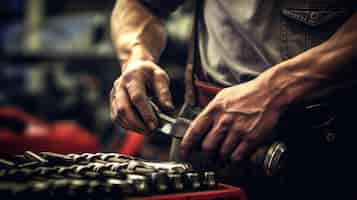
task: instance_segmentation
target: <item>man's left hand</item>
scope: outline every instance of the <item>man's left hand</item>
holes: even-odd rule
[[[276,124],[282,111],[278,98],[280,94],[278,90],[273,90],[266,82],[256,79],[245,83],[224,89],[216,95],[216,96],[208,105],[197,117],[192,123],[188,129],[182,142],[182,150],[183,156],[187,157],[192,150],[199,145],[204,153],[210,154],[214,153],[218,153],[223,160],[230,158],[233,162],[241,160],[254,150],[262,142],[273,135],[271,131]]]

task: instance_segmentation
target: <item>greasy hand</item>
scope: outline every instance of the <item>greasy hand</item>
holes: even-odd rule
[[[282,109],[279,105],[276,105],[278,92],[270,90],[268,85],[261,83],[255,79],[255,80],[236,86],[224,89],[220,92],[197,117],[190,126],[185,135],[182,142],[182,152],[184,157],[187,157],[191,150],[196,146],[200,145],[203,152],[209,155],[218,153],[221,159],[226,160],[230,157],[231,161],[239,161],[246,157],[249,153],[253,151],[258,144],[271,135],[270,131],[276,124]]]
[[[135,61],[127,65],[119,78],[114,83],[110,96],[110,101],[111,117],[117,124],[123,128],[139,132],[140,133],[147,133],[151,130],[155,129],[158,125],[158,121],[152,108],[148,102],[147,87],[153,90],[161,105],[165,108],[172,109],[173,107],[169,86],[169,78],[165,71],[164,71],[154,63],[150,61]]]

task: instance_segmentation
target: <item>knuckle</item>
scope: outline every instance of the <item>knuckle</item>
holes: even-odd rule
[[[160,95],[169,96],[170,94],[170,90],[168,88],[164,87],[165,88],[161,88],[160,93]]]
[[[223,90],[219,91],[215,97],[215,99],[218,99],[225,95],[226,91],[226,89],[221,89]]]
[[[147,68],[145,67],[140,67],[133,69],[131,72],[131,74],[140,75],[144,74],[147,70]]]
[[[214,101],[214,104],[217,110],[222,111],[226,110],[224,109],[226,100],[227,99],[226,95],[222,95],[222,93],[220,93],[216,95],[212,101],[213,103]]]
[[[208,110],[206,114],[208,116],[215,116],[217,118],[219,117],[220,109],[218,106],[214,105],[212,106],[208,109]]]
[[[156,76],[162,79],[169,81],[169,77],[167,73],[161,70],[156,70],[155,72],[155,76]]]
[[[118,89],[112,89],[110,93],[110,96],[109,97],[110,103],[114,104],[115,103],[119,103],[121,102],[122,96],[120,94],[121,90],[120,92],[121,88],[116,88]]]
[[[221,125],[221,127],[226,127],[230,125],[231,123],[231,121],[227,120],[222,120]]]
[[[121,76],[121,80],[122,80],[124,84],[130,81],[131,81],[131,75],[127,73],[126,73]]]
[[[124,115],[125,113],[125,107],[121,105],[118,105],[116,109],[117,116]]]
[[[232,125],[232,120],[229,118],[224,118],[226,119],[222,119],[220,122],[220,125],[221,129],[225,130],[223,131],[228,131],[228,129],[230,129]]]
[[[223,113],[223,107],[219,100],[217,100],[216,96],[209,104],[208,106],[210,107],[209,113],[212,114],[216,115],[217,114]]]
[[[126,81],[125,85],[126,89],[130,91],[133,90],[137,90],[138,88],[138,84],[137,80],[134,79]]]
[[[138,68],[134,69],[133,73],[141,76],[147,74],[147,73],[151,73],[152,72],[151,68],[146,65],[142,66]]]
[[[134,81],[138,79],[140,78],[138,77],[144,77],[144,73],[145,73],[143,69],[133,69],[129,71],[124,74],[123,75],[122,77],[123,81],[127,83],[127,82]]]
[[[129,73],[125,73],[124,75],[123,73],[122,80],[124,83],[125,84],[126,84],[134,80],[133,76],[134,78],[133,74]]]
[[[244,139],[247,144],[254,144],[257,140],[257,136],[253,134],[247,134]]]
[[[159,67],[155,62],[148,60],[145,61],[146,66],[153,68],[158,68]]]
[[[120,78],[122,77],[118,78],[114,81],[113,86],[113,88],[120,86],[122,78]]]
[[[132,66],[140,69],[149,67],[155,64],[151,61],[147,60],[139,60],[141,61],[136,61],[132,63],[134,65]]]
[[[140,92],[135,92],[131,95],[131,99],[135,104],[139,104],[143,102],[145,98],[144,97],[142,93]]]

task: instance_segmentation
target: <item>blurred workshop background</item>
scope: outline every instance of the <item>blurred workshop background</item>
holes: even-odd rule
[[[153,137],[149,139],[133,134],[128,134],[123,130],[113,124],[110,118],[108,102],[108,95],[113,82],[120,72],[120,68],[110,39],[110,14],[116,0],[89,1],[85,0],[64,0],[60,1],[38,0],[2,0],[0,7],[0,100],[0,153],[20,153],[25,150],[40,151],[51,151],[60,153],[83,152],[113,152],[126,153],[151,159],[162,159],[167,154],[166,149],[169,144],[168,138]],[[190,32],[192,15],[190,5],[185,5],[167,20],[167,28],[169,35],[168,45],[160,61],[162,67],[166,69],[172,80],[171,88],[175,88],[173,94],[176,105],[181,105],[183,98],[183,82],[186,48]],[[145,145],[145,151],[142,150]]]

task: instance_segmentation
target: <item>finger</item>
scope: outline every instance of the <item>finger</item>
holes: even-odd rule
[[[131,127],[129,126],[129,122],[124,119],[126,118],[122,118],[125,116],[115,114],[115,115],[112,119],[118,126],[126,130],[134,130],[135,128],[136,127]],[[117,102],[113,101],[113,105],[114,103],[116,108],[117,107],[116,103]]]
[[[147,130],[146,126],[144,124],[140,119],[133,109],[131,104],[130,103],[129,97],[127,93],[124,88],[118,89],[114,97],[114,104],[116,115],[116,119],[120,119],[117,121],[122,123],[123,128],[129,128],[129,129],[143,133]]]
[[[138,133],[145,134],[145,129],[140,128],[140,127],[138,128],[137,126],[133,125],[130,126],[130,124],[125,118],[121,117],[116,117],[114,120],[115,123],[119,125],[118,126],[126,130],[129,130],[134,131]]]
[[[120,119],[120,116],[124,114],[121,114],[119,117],[118,114],[118,106],[119,108],[116,98],[116,94],[115,96],[116,91],[115,87],[113,87],[110,93],[110,109],[111,119],[122,128],[128,129],[128,124],[124,119]]]
[[[243,135],[239,133],[237,129],[233,128],[228,132],[227,136],[224,141],[222,147],[221,145],[220,153],[221,157],[223,160],[227,159],[238,145],[240,143],[242,136]]]
[[[204,136],[209,130],[213,121],[213,117],[207,114],[203,113],[201,113],[191,124],[187,131],[186,132],[181,144],[182,155],[187,158],[188,153],[192,150],[193,146],[200,142]]]
[[[242,139],[242,141],[237,147],[234,151],[231,156],[231,158],[233,162],[237,162],[241,161],[251,154],[262,141],[267,139],[272,136],[270,135],[266,135],[267,132],[268,134],[273,127],[276,121],[274,120],[278,117],[272,117],[266,121],[264,122],[266,123],[261,123],[257,126],[256,126],[254,131],[246,135]]]
[[[115,88],[113,87],[110,92],[110,97],[109,101],[110,109],[110,116],[113,121],[116,119],[117,113],[116,108],[116,106],[117,108],[116,103],[114,99]]]
[[[231,156],[231,160],[234,162],[239,162],[246,158],[246,157],[256,146],[256,142],[253,140],[247,139],[243,139],[241,143],[238,145],[234,151]]]
[[[170,83],[169,82],[169,78],[165,72],[161,71],[156,71],[154,72],[153,83],[155,93],[158,98],[160,103],[164,108],[169,109],[174,109],[174,106],[172,102],[172,98],[169,87]]]
[[[231,125],[231,120],[226,118],[224,119],[219,119],[218,124],[217,122],[214,126],[206,136],[202,144],[202,151],[206,152],[207,153],[211,153],[218,150],[220,146],[220,145],[224,140]]]
[[[152,130],[156,128],[158,124],[155,114],[150,104],[149,103],[148,98],[146,93],[145,82],[143,79],[135,79],[137,80],[133,80],[126,84],[127,91],[130,98],[130,102],[133,107],[134,105],[136,109],[139,113],[146,125]]]
[[[132,127],[131,129],[128,125],[127,127],[128,123],[129,122],[123,121],[126,120],[118,117],[113,120],[119,127],[120,127],[126,130],[132,130]]]

